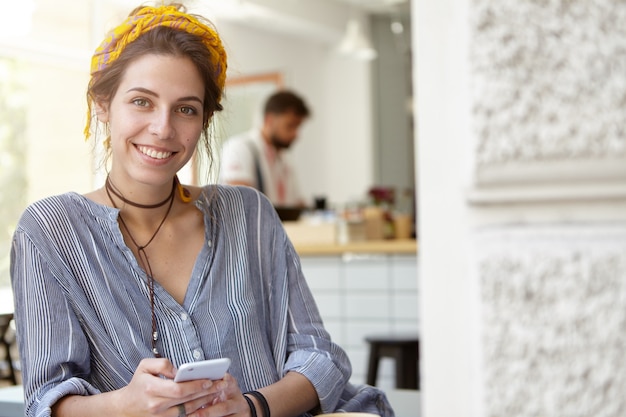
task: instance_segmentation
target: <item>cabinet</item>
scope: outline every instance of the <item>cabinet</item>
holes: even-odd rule
[[[301,257],[303,272],[317,302],[323,321],[333,340],[345,349],[352,363],[353,371],[351,382],[364,383],[366,379],[368,352],[365,335],[376,333],[401,332],[415,332],[419,331],[418,302],[418,260],[415,254],[345,253],[341,254],[317,256],[306,255]],[[391,389],[394,385],[393,361],[382,360],[377,385],[384,389]]]

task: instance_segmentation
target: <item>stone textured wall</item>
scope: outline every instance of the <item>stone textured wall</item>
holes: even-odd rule
[[[626,198],[626,30],[626,0],[470,0],[470,48],[471,116],[474,140],[475,192],[489,191],[487,178],[506,192],[509,211],[522,210],[526,203],[511,192],[512,178],[531,190],[550,186],[553,193],[563,189],[563,178],[570,179],[567,206],[544,197],[533,202],[542,204],[550,224],[493,222],[488,230],[476,230],[473,241],[475,282],[478,288],[480,355],[478,378],[484,397],[480,402],[484,416],[626,416],[626,236],[625,216],[603,216],[598,208],[623,203]],[[582,196],[597,209],[577,218],[578,223],[567,222],[563,215]],[[618,184],[610,203],[588,191],[611,184]],[[487,203],[498,204],[505,200],[488,197]],[[585,166],[599,170],[592,177]],[[485,207],[473,206],[477,214]]]
[[[604,225],[573,226],[565,225],[488,231],[477,234],[475,244],[478,251],[476,262],[481,285],[483,370],[485,385],[484,407],[488,416],[581,416],[626,416],[626,257],[626,226]]]
[[[510,162],[543,161],[577,158],[591,158],[613,156],[626,157],[626,2],[615,0],[473,0],[471,11],[472,42],[471,49],[473,112],[474,127],[477,138],[477,166]]]

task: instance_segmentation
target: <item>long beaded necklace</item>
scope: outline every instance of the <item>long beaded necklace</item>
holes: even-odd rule
[[[139,245],[124,220],[120,212],[118,216],[120,223],[126,231],[128,236],[134,245],[138,255],[138,260],[146,273],[148,278],[149,295],[151,308],[152,332],[151,343],[152,351],[155,357],[159,358],[161,356],[156,346],[158,335],[155,311],[154,279],[149,259],[145,250],[155,238],[170,213],[173,204],[176,187],[179,183],[177,177],[174,178],[171,192],[169,196],[161,202],[150,205],[139,204],[125,198],[116,190],[108,175],[105,182],[105,189],[112,204],[115,208],[118,208],[111,195],[111,193],[125,203],[138,208],[151,209],[161,207],[169,202],[169,205],[165,214],[155,231],[145,245]]]

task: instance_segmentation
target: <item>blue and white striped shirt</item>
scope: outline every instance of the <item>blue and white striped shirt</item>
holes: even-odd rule
[[[260,193],[248,187],[207,186],[195,204],[204,215],[206,241],[196,261],[183,304],[177,303],[171,295],[155,282],[155,312],[159,331],[158,350],[177,367],[186,362],[221,357],[232,358],[230,370],[243,392],[273,384],[289,371],[296,371],[307,377],[317,390],[322,412],[344,411],[368,411],[387,416],[394,415],[383,393],[370,386],[352,386],[348,382],[352,369],[345,352],[330,340],[302,273],[299,259],[269,201]],[[69,193],[36,202],[25,210],[15,232],[11,256],[11,273],[16,309],[15,313],[22,366],[27,416],[50,416],[52,405],[62,397],[73,394],[89,395],[121,388],[129,383],[138,364],[144,358],[151,357],[151,312],[146,274],[123,239],[118,223],[118,210],[92,201],[76,193]]]

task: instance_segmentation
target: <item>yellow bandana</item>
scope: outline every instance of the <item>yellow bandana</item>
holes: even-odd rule
[[[216,72],[216,81],[219,88],[220,94],[224,87],[226,76],[227,63],[226,54],[218,34],[211,28],[189,14],[179,11],[175,6],[166,6],[152,7],[148,6],[141,9],[135,14],[129,17],[121,24],[108,33],[104,40],[96,50],[91,61],[91,75],[101,71],[118,58],[126,46],[134,41],[143,34],[159,26],[165,26],[184,31],[199,37],[210,52],[211,60]],[[91,106],[89,106],[87,124],[85,131],[86,138],[88,138],[91,124]],[[217,97],[217,101],[221,101],[221,95]]]

